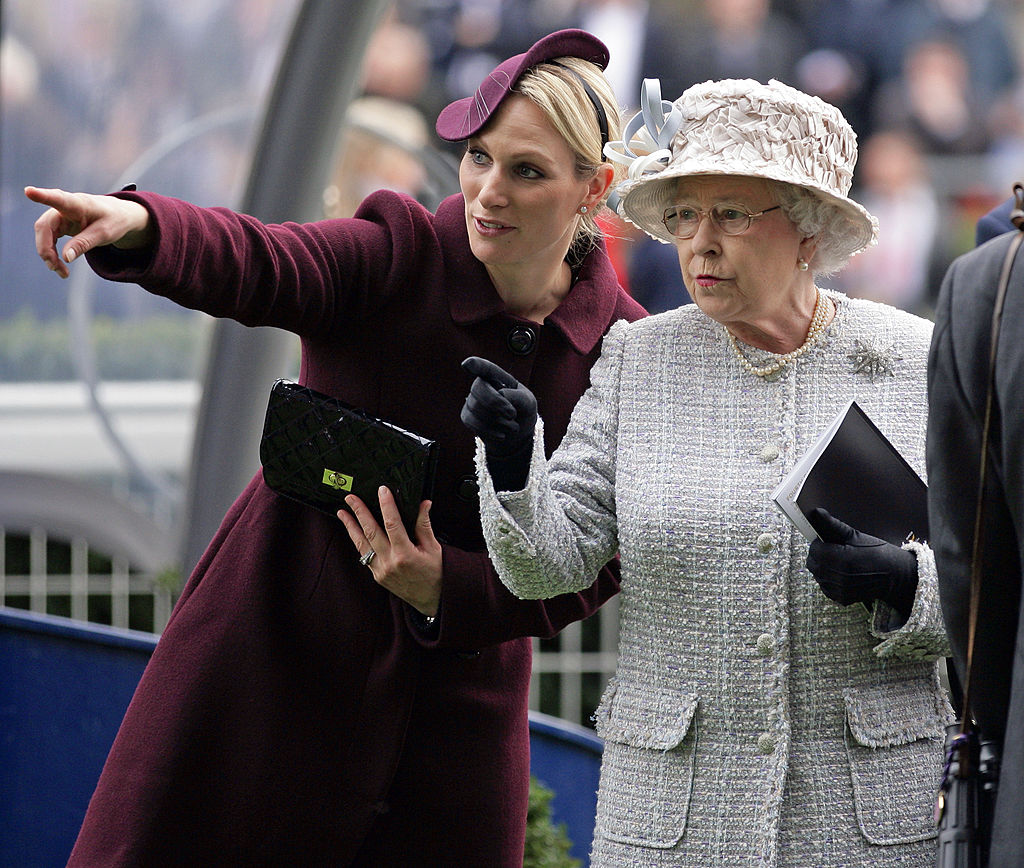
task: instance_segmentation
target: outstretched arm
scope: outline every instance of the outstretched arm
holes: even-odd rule
[[[24,193],[30,200],[49,207],[34,225],[37,252],[50,269],[63,278],[70,276],[67,265],[90,250],[99,246],[112,245],[122,249],[136,249],[149,245],[154,240],[148,211],[140,203],[111,196],[82,193],[71,193],[58,189],[48,189],[27,186]],[[57,249],[57,241],[64,236],[72,236],[60,253]]]

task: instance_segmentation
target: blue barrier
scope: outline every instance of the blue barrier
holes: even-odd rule
[[[0,794],[0,866],[43,868],[65,864],[104,761],[127,705],[155,644],[154,635],[114,629],[0,607]]]
[[[602,748],[603,742],[593,731],[567,721],[530,711],[531,773],[554,793],[551,804],[553,821],[557,824],[565,823],[568,835],[572,843],[571,854],[582,861],[583,866],[589,865],[589,853],[593,835]]]
[[[24,868],[60,868],[65,864],[107,753],[139,679],[157,641],[153,634],[118,629],[0,607],[0,865]],[[592,731],[558,719],[531,712],[531,771],[556,794],[551,802],[554,822],[566,824],[574,855],[586,865],[594,824],[601,741]]]

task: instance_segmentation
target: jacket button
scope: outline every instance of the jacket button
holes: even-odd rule
[[[757,744],[757,748],[760,753],[764,755],[768,755],[774,752],[776,744],[775,739],[770,733],[763,733],[758,737]]]
[[[457,486],[457,495],[459,499],[465,502],[470,502],[474,501],[478,498],[479,488],[478,482],[475,476],[471,475],[467,475],[460,480]]]
[[[756,645],[757,653],[763,657],[770,657],[775,651],[775,642],[773,636],[767,633],[759,635],[756,641]]]
[[[509,348],[514,354],[524,356],[530,354],[535,348],[537,340],[536,332],[532,327],[526,326],[517,326],[510,331],[507,340],[507,344]]]
[[[765,444],[761,451],[760,456],[762,462],[769,463],[777,459],[780,453],[779,448],[774,444],[768,443],[770,444]]]
[[[768,533],[761,533],[757,539],[757,548],[763,553],[769,553],[775,546],[777,541],[775,535]]]

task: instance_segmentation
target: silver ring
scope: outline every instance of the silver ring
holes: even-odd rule
[[[359,559],[360,564],[364,566],[369,566],[369,565],[377,553],[371,548],[363,555]]]

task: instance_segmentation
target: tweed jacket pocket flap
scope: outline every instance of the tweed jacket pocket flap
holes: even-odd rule
[[[697,695],[692,693],[668,692],[637,685],[624,685],[613,677],[595,714],[596,731],[604,739],[639,748],[667,750],[677,747],[686,735],[698,703]]]
[[[685,831],[692,789],[696,736],[695,712],[699,701],[696,694],[656,690],[646,685],[625,685],[613,679],[596,714],[597,731],[605,740],[601,782],[597,810],[596,833],[608,840],[640,847],[663,849],[675,847]]]
[[[946,715],[942,704],[932,691],[915,679],[891,681],[882,686],[854,688],[847,688],[843,693],[851,733],[858,744],[874,748],[907,744],[918,739],[927,738],[943,739]]]
[[[894,845],[929,839],[936,835],[933,814],[935,794],[938,790],[943,754],[944,702],[929,686],[928,679],[908,678],[903,681],[891,681],[883,686],[844,690],[848,727],[846,743],[858,827],[866,840],[876,845]]]

